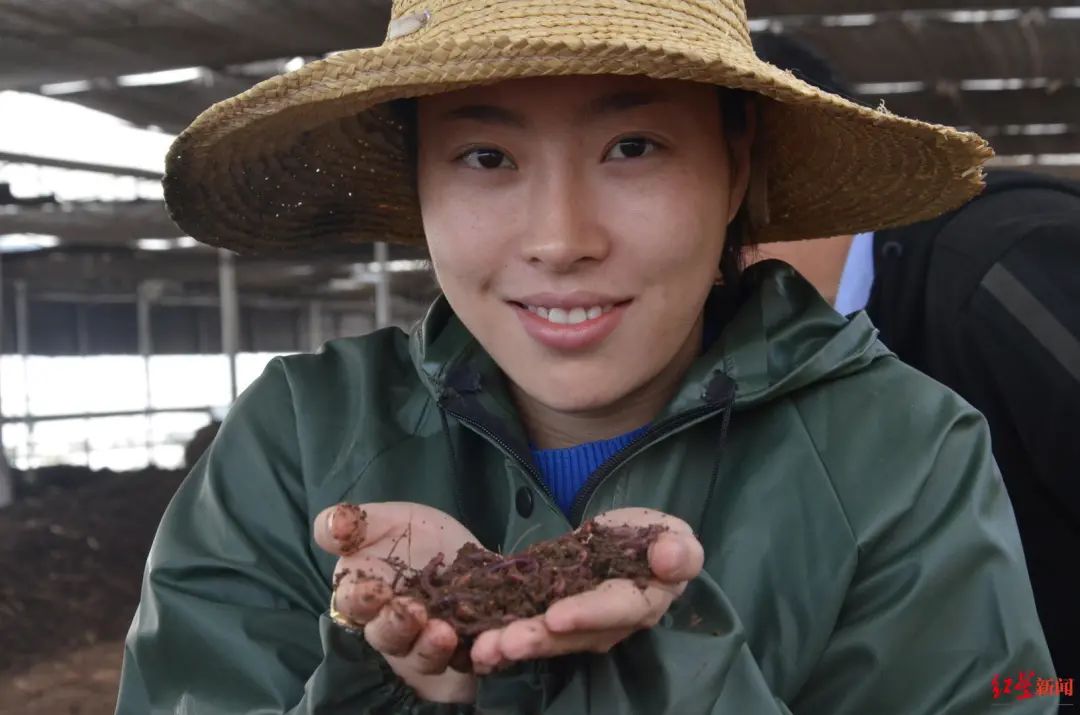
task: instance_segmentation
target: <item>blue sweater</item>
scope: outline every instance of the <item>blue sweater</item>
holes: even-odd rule
[[[607,440],[597,441],[560,449],[533,449],[532,454],[542,476],[561,509],[569,516],[576,496],[588,479],[598,467],[647,430],[648,426],[641,428]]]

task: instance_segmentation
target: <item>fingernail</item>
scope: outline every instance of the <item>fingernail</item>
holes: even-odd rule
[[[572,619],[565,614],[565,609],[558,608],[558,603],[549,608],[544,617],[545,625],[553,632],[560,633],[569,631],[573,629],[573,624]]]
[[[663,547],[667,552],[671,554],[673,558],[683,558],[686,554],[686,549],[683,544],[683,540],[665,534],[651,544],[653,548]]]
[[[366,535],[365,513],[358,506],[343,503],[338,505],[331,513],[328,519],[328,529],[332,538],[337,541],[343,554],[348,555],[358,550],[362,544]]]

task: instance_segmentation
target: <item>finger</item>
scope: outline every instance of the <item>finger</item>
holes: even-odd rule
[[[447,668],[458,646],[458,638],[454,630],[446,621],[433,619],[429,621],[417,638],[410,653],[403,659],[410,670],[425,674],[436,674],[443,673]]]
[[[692,535],[667,532],[660,534],[656,541],[650,545],[648,553],[649,565],[657,579],[669,583],[677,583],[689,581],[698,576],[704,564],[704,552],[699,540]]]
[[[654,626],[669,608],[672,602],[685,589],[685,584],[672,585],[653,581],[644,590],[631,581],[623,579],[612,579],[602,583],[595,589],[560,600],[551,605],[542,617],[545,626],[552,632],[561,634],[576,631],[601,631],[614,629],[641,628]]]
[[[405,656],[410,652],[427,623],[427,612],[423,605],[413,599],[398,597],[391,600],[382,609],[374,619],[364,627],[364,637],[372,647],[381,653],[392,656]]]
[[[333,594],[332,609],[347,620],[358,625],[364,625],[375,619],[394,594],[392,588],[383,580],[376,578],[366,578],[347,575],[339,583]]]
[[[542,653],[553,638],[553,634],[546,627],[542,616],[525,619],[512,622],[500,630],[498,646],[500,660],[504,659],[516,661],[532,659],[542,656],[536,654]]]
[[[393,545],[393,540],[398,538],[410,528],[415,520],[442,518],[452,520],[448,516],[422,505],[403,502],[380,502],[355,505],[344,503],[325,509],[317,516],[313,525],[313,535],[320,547],[334,555],[349,556],[368,545],[386,540],[388,551]]]
[[[324,510],[317,516],[313,528],[313,533],[316,541],[322,549],[332,554],[346,556],[354,553],[361,548],[367,535],[367,513],[357,505],[342,503]]]
[[[477,636],[470,651],[470,656],[474,671],[482,675],[488,674],[497,667],[502,659],[499,647],[499,642],[503,628],[486,631]]]
[[[580,631],[558,634],[552,632],[538,619],[527,619],[513,623],[500,630],[499,642],[500,660],[510,662],[550,658],[566,654],[587,652],[596,653],[606,653],[615,645],[633,633],[637,629],[614,629],[599,631]]]

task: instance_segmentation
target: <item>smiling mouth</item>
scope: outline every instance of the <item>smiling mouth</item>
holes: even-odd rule
[[[617,307],[624,305],[631,301],[622,301],[616,303],[581,306],[570,308],[547,307],[538,305],[532,305],[521,303],[513,303],[518,307],[522,308],[544,320],[555,325],[575,325],[596,319],[605,314],[609,313]]]

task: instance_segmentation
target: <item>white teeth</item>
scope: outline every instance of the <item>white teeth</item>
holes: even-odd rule
[[[553,308],[548,311],[547,319],[551,322],[558,324],[566,324],[568,321],[568,313],[564,309],[558,308]]]
[[[526,308],[532,313],[553,323],[563,325],[575,325],[589,320],[593,320],[611,311],[615,306],[611,305],[584,307],[576,307],[568,310],[560,308],[547,308],[539,306],[527,305]]]

